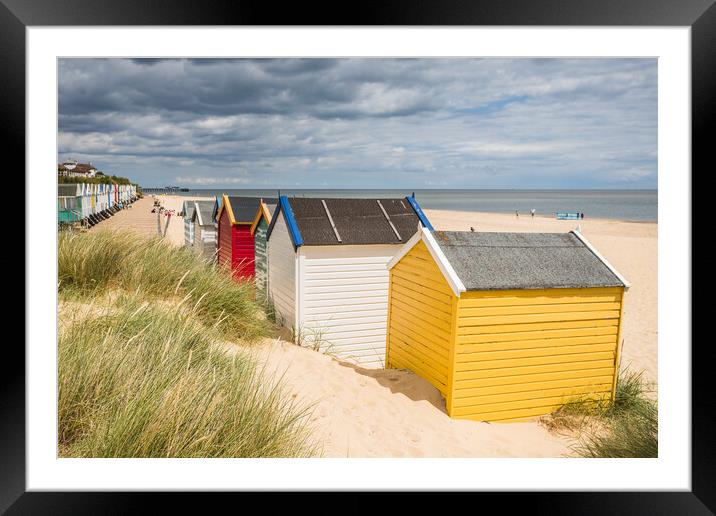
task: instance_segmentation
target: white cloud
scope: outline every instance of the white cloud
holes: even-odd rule
[[[183,60],[167,60],[152,64],[122,59],[66,59],[60,61],[60,160],[70,157],[92,161],[107,172],[127,175],[147,186],[173,183],[213,186],[234,185],[273,187],[299,183],[306,187],[412,187],[438,183],[446,187],[603,187],[607,186],[656,187],[657,152],[657,67],[655,59],[453,59],[225,60],[200,64]]]

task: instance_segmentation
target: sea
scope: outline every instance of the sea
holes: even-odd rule
[[[401,197],[414,194],[420,205],[424,209],[506,213],[514,214],[516,210],[522,215],[529,215],[531,209],[535,209],[537,215],[552,217],[558,212],[577,212],[584,213],[584,218],[602,218],[629,221],[658,222],[658,190],[529,190],[507,189],[432,189],[410,190],[384,189],[283,189],[279,192],[283,195],[302,197],[345,197],[349,198],[368,197],[382,198]],[[177,192],[178,195],[196,197],[200,196],[211,197],[222,195],[276,197],[279,191],[270,189],[193,189],[186,192]]]

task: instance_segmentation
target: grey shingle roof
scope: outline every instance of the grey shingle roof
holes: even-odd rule
[[[201,222],[205,225],[213,224],[212,214],[215,202],[213,201],[196,201],[196,205],[198,206],[198,211],[201,217]]]
[[[554,288],[578,288],[624,286],[620,279],[578,238],[572,233],[504,233],[435,231],[433,236],[467,290],[512,290]]]
[[[58,184],[58,196],[69,197],[75,197],[77,194],[77,184]]]
[[[190,201],[188,200],[183,202],[183,206],[182,211],[184,213],[184,217],[191,220],[192,217],[195,209],[194,202],[195,201]]]
[[[406,242],[418,231],[420,224],[418,217],[406,198],[387,199],[330,198],[289,198],[289,202],[304,245],[351,245],[374,244],[398,244]],[[339,243],[326,211],[327,207],[340,238]],[[399,239],[387,219],[386,213],[401,237]],[[381,211],[381,204],[385,212]]]
[[[230,196],[228,198],[236,223],[252,223],[256,215],[260,203],[262,199],[264,203],[270,206],[275,205],[279,201],[275,198],[247,197]]]

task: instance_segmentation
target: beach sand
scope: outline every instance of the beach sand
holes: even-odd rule
[[[621,363],[622,367],[629,366],[636,371],[644,371],[646,379],[657,382],[657,313],[658,254],[658,223],[630,222],[602,219],[588,219],[568,221],[545,217],[505,214],[424,210],[436,230],[469,230],[471,226],[477,231],[499,232],[567,232],[581,225],[581,232],[608,261],[631,283],[631,287],[625,294],[622,334],[623,343]]]
[[[272,341],[259,350],[269,369],[284,374],[284,380],[295,396],[316,402],[313,418],[316,430],[321,436],[325,455],[332,457],[557,457],[569,454],[569,437],[553,435],[537,422],[493,424],[451,419],[446,414],[443,399],[435,388],[423,379],[407,371],[389,370],[367,370],[282,341]],[[582,232],[632,285],[626,295],[624,307],[622,365],[645,373],[646,379],[656,382],[657,375],[657,224],[600,220],[562,221],[541,217],[534,218],[504,214],[424,210],[435,229],[468,230],[472,226],[481,231],[534,232],[568,232],[580,224]]]
[[[494,424],[450,419],[445,412],[443,400],[436,389],[426,381],[410,372],[395,370],[367,370],[279,339],[269,339],[254,349],[269,372],[283,375],[283,382],[294,397],[304,403],[313,403],[312,424],[326,457],[466,457],[489,456],[534,457],[539,456],[558,457],[568,453],[569,439],[551,434],[537,422]],[[469,230],[471,226],[480,231],[535,232],[567,232],[580,225],[583,234],[632,284],[624,303],[622,366],[645,372],[646,379],[656,382],[657,375],[657,224],[595,219],[563,221],[537,216],[506,214],[424,210],[437,230]],[[156,220],[150,212],[152,204],[150,196],[98,226],[130,227],[146,234],[156,234]],[[172,217],[166,238],[178,246],[183,244],[183,218]],[[159,195],[163,205],[178,212],[186,197]]]
[[[166,230],[166,239],[174,245],[184,245],[184,219],[178,215],[182,209],[183,202],[188,199],[187,197],[162,195],[148,195],[132,204],[131,208],[123,210],[106,220],[94,226],[92,230],[104,228],[111,229],[129,229],[150,237],[155,237],[159,234],[157,224],[157,214],[152,212],[154,198],[158,199],[165,209],[175,213],[170,218],[160,214],[161,231]],[[167,218],[169,219],[167,227]]]
[[[320,445],[323,457],[559,457],[569,453],[569,439],[552,434],[538,422],[498,424],[452,419],[446,414],[444,401],[438,391],[427,381],[409,371],[369,369],[338,361],[330,356],[277,339],[268,340],[254,351],[265,366],[266,373],[282,380],[287,392],[301,403],[312,403],[310,421],[314,441]]]

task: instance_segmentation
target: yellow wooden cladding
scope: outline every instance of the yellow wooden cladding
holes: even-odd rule
[[[514,378],[518,380],[527,375],[552,372],[568,372],[589,369],[614,368],[614,360],[610,358],[607,359],[571,362],[563,362],[547,364],[521,366],[479,370],[471,370],[454,373],[455,380],[459,387],[463,387],[462,381],[487,378],[497,379],[503,383],[508,383],[508,379]]]
[[[448,414],[453,417],[487,421],[519,421],[547,414],[575,397],[597,400],[613,397],[619,350],[618,344],[623,307],[623,288],[548,289],[534,290],[468,291],[456,297],[424,244],[421,240],[391,269],[390,274],[386,352],[388,367],[409,369],[432,383],[445,397]]]
[[[496,387],[500,386],[505,387],[517,384],[533,384],[557,380],[571,381],[574,380],[576,385],[580,383],[582,378],[590,378],[606,376],[612,376],[614,367],[600,367],[572,370],[545,371],[502,377],[498,376],[478,378],[469,378],[468,375],[463,375],[459,390],[462,391],[475,388],[476,389],[486,387]]]
[[[536,390],[577,387],[593,385],[604,385],[611,384],[612,376],[612,371],[608,369],[608,373],[600,376],[585,376],[578,378],[569,377],[543,381],[525,382],[519,383],[494,385],[459,389],[458,393],[461,399],[470,399],[474,397],[479,397],[496,394],[501,394],[527,392],[532,392]]]
[[[452,292],[421,241],[390,271],[390,295],[388,313],[388,330],[386,342],[386,363],[388,367],[409,369],[430,382],[449,400],[450,394],[448,381],[451,365],[451,347],[453,340],[452,328],[455,314],[453,309]]]
[[[475,291],[465,292],[461,297],[461,308],[478,308],[488,306],[507,306],[557,304],[587,302],[620,302],[622,287],[611,287],[609,288],[568,289],[507,290],[497,291]]]
[[[455,361],[453,416],[486,421],[505,421],[533,417],[549,413],[574,397],[608,398],[612,396],[619,324],[621,319],[622,289],[565,289],[464,292],[458,301]]]

